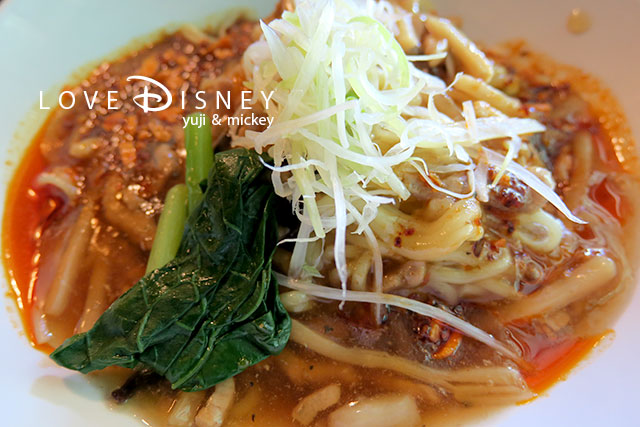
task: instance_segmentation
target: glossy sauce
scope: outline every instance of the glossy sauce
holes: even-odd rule
[[[44,170],[46,163],[40,151],[39,144],[50,120],[51,115],[45,122],[26,151],[8,187],[2,234],[2,251],[6,274],[13,290],[13,296],[19,309],[25,330],[29,339],[33,346],[47,353],[53,350],[48,344],[38,346],[35,342],[31,317],[31,309],[33,301],[33,292],[37,274],[37,242],[42,224],[47,216],[56,208],[56,202],[47,191],[36,190],[33,185],[37,176]]]

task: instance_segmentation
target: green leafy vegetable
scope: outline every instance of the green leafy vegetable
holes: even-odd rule
[[[52,353],[51,358],[62,366],[85,373],[114,365],[131,368],[139,366],[149,367],[167,378],[174,388],[193,391],[205,389],[282,350],[289,338],[291,322],[279,299],[276,282],[271,269],[271,260],[277,238],[273,190],[269,181],[264,179],[263,167],[256,152],[241,149],[222,152],[216,155],[202,203],[188,218],[181,244],[174,260],[147,275],[111,305],[90,331],[71,337]]]

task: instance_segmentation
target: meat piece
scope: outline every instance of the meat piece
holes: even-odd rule
[[[404,288],[414,288],[424,284],[427,280],[427,267],[425,262],[421,261],[415,261],[411,260],[404,263],[400,266],[392,271],[385,274],[383,281],[383,287],[386,293],[395,289]]]
[[[156,225],[153,218],[138,210],[129,210],[121,200],[123,187],[122,178],[113,174],[108,176],[104,189],[102,200],[102,210],[106,220],[115,227],[126,234],[132,241],[136,243],[144,250],[150,250],[156,230]]]
[[[531,209],[530,207],[533,197],[532,193],[529,187],[509,172],[505,173],[498,183],[490,189],[488,205],[493,208],[503,211],[507,211],[511,213],[527,211]],[[492,181],[495,177],[497,172],[494,168],[490,168],[489,173],[489,180]]]

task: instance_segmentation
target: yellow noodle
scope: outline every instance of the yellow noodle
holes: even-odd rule
[[[292,412],[292,418],[303,425],[308,425],[316,418],[317,414],[333,406],[339,402],[341,393],[340,388],[340,384],[334,383],[317,390],[303,398],[294,408]]]
[[[507,306],[500,311],[501,317],[506,321],[536,316],[555,311],[584,298],[606,285],[616,276],[617,268],[613,260],[604,256],[595,256],[590,258],[565,277],[547,285],[542,289]]]
[[[593,165],[593,143],[591,134],[585,130],[581,130],[576,135],[572,143],[573,159],[573,166],[571,176],[570,185],[564,194],[564,198],[565,202],[570,209],[574,209],[579,206],[583,198],[587,193]]]
[[[519,224],[514,231],[513,236],[525,245],[539,253],[549,253],[558,247],[561,241],[564,230],[564,226],[562,222],[544,210],[540,209],[530,214],[521,214],[517,216]]]
[[[477,46],[446,19],[433,16],[428,16],[425,24],[429,32],[439,39],[447,39],[451,51],[456,58],[463,66],[466,71],[470,74],[486,81],[490,81],[494,73],[493,64]]]
[[[496,260],[488,260],[485,256],[475,268],[471,268],[467,265],[459,265],[450,267],[437,264],[430,268],[430,281],[442,282],[459,285],[472,283],[501,275],[513,268],[513,259],[509,250],[504,248],[499,251]],[[469,258],[475,257],[472,254]]]
[[[87,293],[83,310],[74,332],[79,333],[86,332],[93,326],[95,322],[102,314],[108,305],[107,295],[108,291],[110,266],[106,257],[99,255],[94,257],[94,261],[92,264],[92,271],[88,286]]]
[[[513,280],[507,280],[503,278],[492,278],[489,279],[462,285],[454,285],[447,283],[430,281],[427,286],[430,291],[439,297],[448,304],[453,305],[458,304],[462,299],[480,303],[496,300],[503,299],[507,300],[516,298],[519,295],[513,285]]]
[[[438,94],[434,96],[434,102],[437,109],[442,113],[446,115],[452,119],[458,121],[462,121],[463,119],[461,110],[456,104],[448,95],[444,94]]]
[[[365,251],[353,262],[349,264],[350,286],[351,290],[357,290],[364,291],[367,287],[368,276],[371,269],[373,260],[370,251]]]
[[[438,386],[456,396],[456,393],[462,394],[468,402],[481,403],[486,399],[497,394],[501,396],[510,393],[514,398],[513,402],[526,399],[532,396],[518,371],[509,367],[490,366],[486,367],[460,368],[453,370],[435,369],[410,360],[391,355],[385,352],[354,347],[345,347],[317,333],[297,320],[292,320],[292,328],[291,339],[301,345],[328,358],[344,363],[375,369],[386,369],[426,383]],[[484,390],[475,393],[466,388],[475,385],[483,386]],[[492,387],[486,387],[490,382]]]
[[[521,107],[520,101],[507,95],[503,92],[491,86],[483,80],[466,75],[463,75],[459,77],[453,87],[462,92],[473,99],[487,102],[487,103],[501,112],[511,116],[517,115]]]
[[[480,100],[473,101],[474,110],[477,118],[490,117],[506,117],[506,115],[500,111],[489,104],[488,102]]]
[[[91,237],[91,222],[94,216],[93,207],[93,203],[90,201],[81,208],[78,218],[70,231],[70,237],[61,258],[61,263],[58,267],[52,283],[46,297],[44,308],[44,312],[49,315],[58,316],[63,313],[69,302],[76,279],[83,265],[82,258],[84,256]]]
[[[479,204],[475,199],[465,199],[457,202],[439,218],[432,222],[419,221],[391,206],[383,206],[379,208],[378,215],[370,225],[374,232],[381,240],[386,242],[392,252],[412,260],[421,260],[425,261],[438,259],[445,255],[454,251],[467,241],[479,240],[484,233],[479,223],[481,212]]]

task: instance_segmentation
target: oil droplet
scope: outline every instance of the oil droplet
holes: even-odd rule
[[[568,18],[567,23],[567,28],[571,33],[576,34],[580,34],[584,33],[590,29],[592,24],[591,19],[587,12],[579,8],[574,8],[571,12]]]

